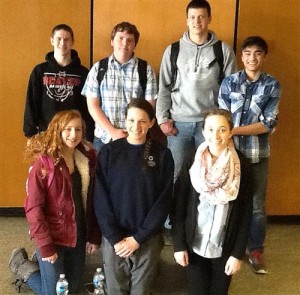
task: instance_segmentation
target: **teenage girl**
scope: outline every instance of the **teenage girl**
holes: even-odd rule
[[[94,197],[96,214],[103,236],[102,249],[107,287],[107,293],[116,295],[127,294],[146,295],[150,294],[150,288],[155,272],[163,245],[161,230],[170,208],[173,183],[174,165],[172,156],[169,149],[151,140],[149,136],[149,130],[155,122],[155,115],[154,110],[150,103],[143,99],[134,99],[127,105],[126,116],[126,123],[127,137],[113,141],[102,148],[98,158],[96,172]]]
[[[173,225],[172,230],[176,262],[187,269],[187,274],[189,285],[189,294],[194,295],[227,295],[232,275],[240,270],[248,239],[251,216],[251,201],[249,191],[247,173],[247,166],[244,159],[235,149],[231,139],[233,126],[230,112],[217,109],[206,114],[203,126],[203,133],[205,140],[197,150],[194,162],[190,170],[190,179],[184,179],[184,175],[189,175],[183,172],[176,182],[174,192],[174,204],[172,218]]]
[[[79,290],[84,272],[85,252],[92,253],[100,246],[101,236],[92,205],[92,188],[95,165],[95,152],[84,139],[85,133],[85,124],[79,112],[74,110],[58,112],[53,118],[46,131],[29,139],[25,151],[25,159],[32,163],[27,182],[27,195],[25,203],[25,212],[30,228],[30,235],[36,244],[37,268],[33,268],[34,262],[30,261],[24,248],[14,250],[9,263],[11,269],[21,281],[26,281],[27,285],[37,294],[56,294],[56,284],[60,273],[64,273],[69,283],[69,293]]]

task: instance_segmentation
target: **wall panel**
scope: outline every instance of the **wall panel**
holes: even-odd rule
[[[34,65],[43,61],[46,53],[52,50],[49,39],[52,28],[59,23],[67,23],[73,28],[76,40],[74,48],[78,50],[84,65],[88,66],[89,60],[89,46],[90,0],[66,0],[62,1],[56,0],[49,1],[31,0],[0,1],[0,98],[1,102],[0,107],[1,136],[0,147],[0,207],[17,207],[23,205],[25,193],[25,182],[28,168],[23,162],[23,152],[25,141],[22,130],[25,97],[29,75]]]
[[[188,1],[178,0],[175,1],[169,0],[162,1],[158,0],[147,1],[143,0],[116,0],[112,1],[94,0],[94,62],[112,53],[110,42],[110,35],[113,28],[117,23],[124,21],[128,21],[136,25],[140,33],[140,40],[136,50],[136,55],[148,61],[155,69],[156,73],[158,72],[162,55],[167,45],[178,40],[186,29],[186,18],[185,11]],[[232,45],[233,41],[235,2],[234,0],[221,1],[211,0],[212,12],[212,20],[211,29],[215,30],[218,37]]]

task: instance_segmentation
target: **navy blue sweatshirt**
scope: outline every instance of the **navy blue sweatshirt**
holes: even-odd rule
[[[145,145],[132,145],[127,142],[127,139],[123,138],[112,142],[106,145],[102,148],[98,157],[95,180],[94,199],[95,211],[103,236],[109,241],[112,246],[126,237],[131,236],[140,244],[160,231],[170,210],[173,183],[174,165],[173,159],[169,149],[153,141],[149,155],[145,161],[143,160]]]

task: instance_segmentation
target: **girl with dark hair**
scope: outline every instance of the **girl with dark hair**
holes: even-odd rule
[[[97,219],[103,234],[102,249],[107,288],[107,293],[116,295],[120,294],[131,294],[146,295],[150,294],[151,285],[163,245],[161,231],[170,207],[173,183],[174,165],[171,153],[167,148],[151,140],[148,134],[155,121],[153,108],[149,102],[143,99],[134,99],[127,105],[126,116],[126,129],[129,136],[111,142],[103,147],[98,156],[95,180],[94,202]]]
[[[185,179],[188,173],[183,171],[175,184],[174,193],[174,205],[172,215],[172,229],[175,261],[180,265],[187,268],[187,274],[189,285],[189,295],[224,295],[228,293],[231,278],[240,268],[247,244],[251,219],[252,205],[248,180],[247,165],[240,153],[235,150],[231,137],[233,126],[230,111],[216,109],[206,114],[204,118],[203,131],[205,142],[198,147],[193,164],[189,171],[191,179]]]
[[[36,262],[28,259],[28,254],[24,248],[15,249],[12,254],[9,263],[10,270],[16,275],[16,285],[20,286],[23,281],[37,294],[56,295],[56,283],[61,273],[65,274],[68,281],[70,293],[80,290],[84,270],[85,253],[92,253],[98,249],[101,241],[101,235],[92,206],[92,187],[95,168],[96,156],[95,152],[84,139],[85,133],[85,124],[79,112],[75,110],[60,111],[53,117],[46,131],[36,135],[28,140],[25,152],[25,159],[32,164],[27,181],[27,195],[24,206],[27,220],[30,227],[30,235],[36,244]]]

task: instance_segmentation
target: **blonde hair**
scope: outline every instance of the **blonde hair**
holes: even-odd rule
[[[26,162],[31,163],[35,161],[38,157],[44,155],[49,156],[53,159],[55,163],[58,163],[62,156],[61,150],[63,145],[61,134],[65,127],[71,120],[79,118],[82,124],[82,138],[85,139],[85,134],[86,128],[85,123],[79,111],[75,110],[65,110],[57,113],[52,119],[48,126],[47,130],[32,137],[28,140],[25,148],[24,157]]]

